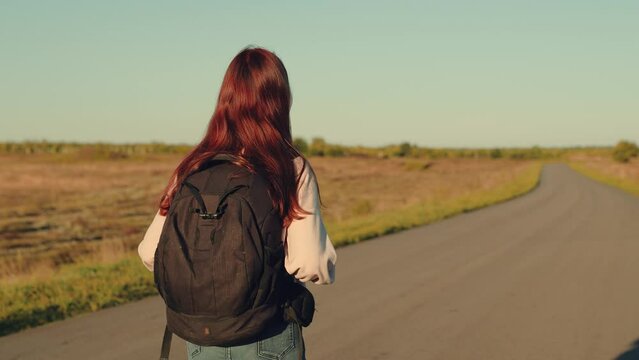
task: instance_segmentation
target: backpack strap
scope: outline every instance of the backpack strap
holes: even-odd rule
[[[167,324],[165,328],[161,349],[160,360],[168,360],[170,351],[172,337],[172,333],[169,329]]]
[[[192,184],[185,180],[182,182],[182,186],[186,186],[195,198],[198,203],[199,207],[199,213],[198,215],[204,219],[215,219],[219,217],[219,207],[215,213],[209,213],[198,188]],[[237,158],[233,155],[226,153],[220,153],[210,158],[212,159],[207,160],[206,165],[207,167],[211,167],[217,165],[218,163],[229,162],[236,160]],[[225,191],[223,197],[227,196],[230,191]],[[233,191],[238,189],[232,189]]]
[[[183,184],[184,185],[189,189],[194,197],[198,203],[200,209],[199,215],[204,218],[209,218],[206,216],[209,216],[213,214],[209,214],[203,199],[199,191],[199,189],[187,181],[184,181]]]

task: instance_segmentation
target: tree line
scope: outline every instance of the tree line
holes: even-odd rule
[[[635,143],[625,140],[619,141],[613,148],[589,147],[556,147],[550,148],[537,146],[527,147],[464,148],[446,148],[426,147],[408,142],[378,146],[349,146],[327,142],[323,137],[313,137],[309,141],[301,137],[295,137],[293,143],[296,148],[306,156],[333,157],[352,156],[386,158],[397,157],[432,158],[430,159],[446,158],[537,159],[547,159],[558,158],[570,151],[592,149],[611,151],[611,155],[614,160],[624,163],[639,155],[639,149]],[[40,141],[6,142],[0,143],[0,154],[64,154],[90,158],[121,159],[157,154],[186,154],[194,146],[189,144],[168,144],[159,142],[115,144],[111,143],[51,142],[44,140]]]

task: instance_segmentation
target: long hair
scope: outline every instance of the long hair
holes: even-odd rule
[[[295,219],[299,219],[310,213],[300,206],[297,196],[297,191],[302,173],[297,176],[293,159],[299,155],[303,160],[302,172],[306,169],[313,170],[307,160],[292,144],[290,121],[290,109],[293,102],[287,72],[282,62],[274,53],[263,48],[248,46],[236,55],[230,63],[223,79],[214,112],[210,120],[204,138],[191,150],[174,171],[160,201],[160,213],[166,216],[172,200],[180,185],[187,176],[201,168],[211,157],[219,153],[229,153],[235,155],[238,159],[236,163],[247,168],[253,173],[258,172],[266,178],[270,197],[281,215],[285,228]]]

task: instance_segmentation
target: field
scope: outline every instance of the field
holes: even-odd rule
[[[622,163],[613,160],[612,155],[608,152],[601,152],[593,153],[581,152],[567,156],[567,161],[572,168],[596,180],[622,189],[635,195],[639,196],[639,159],[635,158],[626,163]]]
[[[18,280],[24,276],[47,276],[52,269],[79,260],[102,263],[120,259],[121,255],[134,249],[147,224],[151,219],[165,181],[178,160],[176,156],[161,156],[132,160],[113,160],[79,159],[70,161],[62,157],[47,155],[4,155],[1,159],[3,171],[0,177],[0,200],[3,204],[0,223],[0,246],[2,257],[0,276],[3,280]]]
[[[0,175],[0,200],[3,204],[0,214],[0,335],[80,313],[115,305],[154,294],[151,274],[141,265],[135,250],[157,209],[157,202],[169,175],[183,155],[177,154],[150,154],[125,158],[66,156],[55,154],[1,154],[2,171]],[[382,158],[355,156],[330,157],[310,156],[310,160],[318,176],[324,207],[323,213],[328,232],[335,245],[339,246],[421,224],[504,200],[529,191],[538,181],[540,162],[502,158],[446,158],[438,159],[395,157]]]

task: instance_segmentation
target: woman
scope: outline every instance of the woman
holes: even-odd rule
[[[171,201],[181,181],[212,154],[223,152],[237,155],[244,166],[260,169],[270,183],[269,192],[276,203],[282,217],[284,229],[282,239],[284,243],[286,271],[303,284],[308,281],[318,284],[332,284],[335,279],[336,252],[324,226],[320,211],[320,194],[314,171],[306,159],[292,145],[289,114],[292,100],[286,69],[280,59],[273,53],[263,48],[247,47],[237,54],[228,67],[222,83],[215,110],[203,139],[182,161],[173,173],[160,202],[159,209],[138,248],[139,255],[147,269],[153,270],[154,255]],[[290,322],[285,329],[267,329],[261,340],[249,344],[234,346],[200,346],[187,341],[188,359],[305,359],[305,351],[301,328],[296,322]]]

